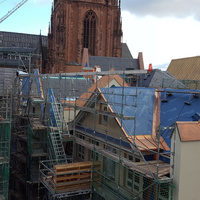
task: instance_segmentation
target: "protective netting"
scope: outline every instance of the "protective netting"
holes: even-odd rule
[[[165,88],[172,88],[187,89],[200,89],[200,81],[198,80],[183,80],[173,79],[175,80],[167,79],[163,79],[162,82],[162,87]]]
[[[95,199],[102,199],[102,197],[107,200],[117,200],[115,199],[124,200],[131,200],[135,199],[148,200],[168,200],[173,199],[173,185],[170,179],[166,180],[156,179],[152,179],[136,171],[132,170],[120,163],[110,159],[102,155],[97,152],[93,152],[93,156],[94,160],[93,165],[93,185],[95,193]]]
[[[0,121],[0,157],[4,159],[8,160],[10,156],[10,125],[9,121],[8,123],[1,123]]]
[[[9,178],[9,164],[7,163],[3,163],[1,164],[0,165],[0,199],[7,200],[8,198],[8,194]]]

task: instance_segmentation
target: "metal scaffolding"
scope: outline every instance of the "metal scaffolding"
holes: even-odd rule
[[[72,198],[76,196],[82,196],[86,198],[101,199],[159,199],[172,199],[173,189],[172,179],[168,176],[173,165],[154,158],[165,157],[167,160],[172,152],[163,152],[163,144],[159,125],[157,128],[157,133],[156,138],[149,137],[146,141],[150,140],[154,144],[154,148],[149,148],[142,143],[138,143],[139,138],[136,133],[137,129],[137,112],[138,96],[140,92],[137,87],[129,88],[127,82],[137,82],[139,78],[138,74],[149,73],[145,70],[141,71],[133,71],[86,72],[80,73],[41,75],[35,71],[34,74],[20,74],[15,81],[13,87],[16,91],[13,96],[15,107],[13,110],[13,115],[12,154],[12,170],[11,189],[13,196],[15,194],[19,195],[21,199],[32,199],[36,198],[61,199]],[[81,171],[75,171],[75,163],[82,163],[89,160],[92,164],[91,170]],[[77,189],[78,184],[82,183],[81,178],[87,175],[86,172],[91,174],[89,185],[83,189]],[[66,164],[66,168],[62,173],[58,175],[56,170],[56,166]],[[71,190],[65,188],[73,182],[73,186]],[[66,169],[71,164],[72,169],[69,173]],[[21,189],[27,192],[25,194],[20,194]],[[117,89],[121,92],[115,93]],[[17,183],[14,182],[18,179]]]
[[[0,99],[0,199],[4,199],[7,200],[9,192],[8,193],[9,185],[9,171],[10,153],[10,145],[11,125],[11,103],[12,103],[11,99],[12,93],[10,86],[4,83],[5,79],[3,79],[3,88],[1,88]]]

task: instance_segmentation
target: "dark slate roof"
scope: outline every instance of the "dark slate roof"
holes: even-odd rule
[[[31,64],[34,64],[37,57],[36,55],[32,55],[37,53],[37,48],[30,48],[12,47],[0,47],[0,66],[8,67],[13,68],[17,68],[19,67],[23,69],[24,64],[25,65],[27,69],[29,65],[29,60],[27,59],[24,58],[30,56],[32,56],[31,60]],[[47,52],[47,48],[46,47],[42,47],[42,49],[41,49],[43,53],[42,55],[44,60],[46,59]],[[19,55],[20,55],[23,61],[23,64],[19,57]]]
[[[0,31],[0,46],[3,47],[16,47],[29,48],[29,47],[33,48],[37,48],[39,39],[40,38],[39,36],[41,35],[26,34],[22,33],[10,32]],[[41,37],[42,41],[42,45],[47,47],[47,40],[48,40],[47,36],[43,36],[43,34]]]
[[[94,67],[95,65],[100,66],[102,72],[103,71],[108,71],[113,68],[116,70],[126,70],[127,68],[131,68],[133,70],[138,70],[139,68],[139,63],[138,59],[123,58],[113,57],[107,57],[93,56],[89,56],[89,63],[90,67]]]
[[[82,93],[86,92],[89,87],[93,84],[93,80],[82,77],[62,77],[62,79],[59,78],[61,77],[50,77],[48,78],[42,78],[42,85],[44,93],[45,95],[46,93],[48,88],[52,88],[55,96],[56,98],[67,99],[74,99],[79,97]]]
[[[0,47],[0,52],[5,53],[28,53],[33,52],[37,49],[35,48],[29,48],[15,47]]]
[[[24,64],[27,68],[29,65],[29,59],[25,60],[25,57],[30,55],[30,53],[34,53],[35,49],[36,48],[23,48],[9,47],[4,48],[0,47],[0,66],[2,67],[19,68],[23,69],[24,68]],[[22,59],[22,61],[19,57],[20,54]]]
[[[129,49],[126,43],[122,43],[122,58],[124,58],[133,59],[133,58]]]
[[[160,69],[156,69],[151,72],[152,73],[144,74],[140,75],[139,86],[142,87],[149,87],[156,88],[160,87],[169,88],[186,88],[186,87],[183,83],[178,80],[168,72],[166,71],[161,71]]]

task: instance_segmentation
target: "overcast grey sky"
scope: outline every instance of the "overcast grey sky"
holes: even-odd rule
[[[143,52],[145,66],[148,67],[148,63],[152,63],[154,67],[158,68],[166,69],[171,61],[173,59],[196,56],[200,54],[200,36],[199,38],[200,30],[200,0],[122,0],[122,15],[123,37],[123,41],[127,43],[134,57],[136,57],[139,51]]]
[[[122,0],[122,9],[128,11],[133,14],[141,17],[148,16],[148,15],[160,18],[161,17],[168,17],[183,18],[192,16],[193,17],[198,20],[200,19],[200,11],[199,7],[200,5],[200,1],[198,0]]]

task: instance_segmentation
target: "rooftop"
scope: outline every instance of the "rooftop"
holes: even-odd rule
[[[200,75],[199,77],[200,71],[199,73],[200,60],[200,56],[195,56],[197,57],[192,57],[177,59],[172,60],[167,70],[170,73],[175,77],[178,79],[183,80],[200,80]]]
[[[183,142],[196,141],[200,141],[200,123],[199,121],[197,122],[177,122],[178,132],[179,132],[180,140]]]

